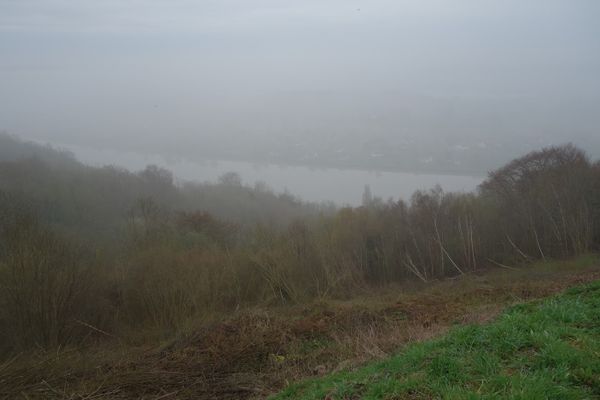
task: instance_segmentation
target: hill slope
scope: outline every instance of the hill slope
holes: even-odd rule
[[[108,340],[101,345],[24,353],[0,363],[0,398],[57,399],[71,398],[118,399],[144,398],[193,399],[262,399],[303,378],[368,365],[354,372],[347,372],[289,387],[278,399],[309,399],[380,398],[435,398],[436,394],[455,388],[457,396],[479,390],[500,390],[504,399],[510,389],[516,393],[534,378],[546,386],[545,379],[580,379],[584,396],[597,388],[589,378],[598,366],[585,361],[597,345],[593,336],[598,334],[598,317],[593,308],[600,291],[566,295],[563,300],[520,306],[488,327],[470,326],[453,332],[448,338],[433,342],[411,345],[441,335],[456,324],[489,322],[506,306],[551,295],[570,287],[600,279],[598,257],[583,257],[574,261],[537,264],[517,270],[501,269],[428,284],[389,288],[343,301],[316,302],[294,307],[242,310],[226,318],[192,327],[189,332],[162,344],[133,343],[124,338],[102,335]],[[573,344],[582,352],[569,353],[553,367],[547,366],[554,354],[569,348]],[[560,317],[575,318],[585,325],[572,327],[569,321],[551,329],[545,327]],[[551,369],[550,376],[533,370],[532,377],[520,377],[520,366]],[[384,360],[408,344],[407,351],[387,361],[369,365],[377,360]],[[559,333],[569,334],[562,345]],[[566,386],[567,394],[580,389]],[[561,378],[560,370],[572,374]],[[562,361],[576,363],[560,366]],[[495,342],[488,352],[489,341]],[[483,367],[483,375],[475,371]],[[420,363],[411,363],[419,356]],[[536,357],[525,363],[528,356]]]
[[[443,338],[411,346],[401,353],[382,362],[375,363],[351,372],[344,372],[292,386],[272,399],[420,399],[441,398],[464,399],[484,398],[489,399],[587,399],[600,397],[600,286],[600,280],[590,284],[574,288],[561,295],[545,300],[515,306],[506,312],[495,322],[486,326],[471,325],[455,329]]]

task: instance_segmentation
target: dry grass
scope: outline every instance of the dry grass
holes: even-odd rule
[[[582,262],[546,264],[517,270],[499,270],[428,284],[390,287],[346,301],[324,301],[295,307],[242,310],[222,320],[206,324],[186,335],[163,345],[129,346],[122,343],[111,342],[85,349],[65,349],[50,353],[23,354],[0,365],[0,397],[30,399],[128,399],[132,398],[155,399],[240,399],[263,398],[297,379],[353,367],[374,359],[386,357],[408,343],[440,335],[454,324],[486,322],[495,317],[504,307],[524,300],[544,297],[574,285],[600,279],[600,267],[596,259],[588,259]]]

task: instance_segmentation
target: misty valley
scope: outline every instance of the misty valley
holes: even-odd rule
[[[0,400],[600,400],[600,0],[0,0]]]
[[[101,150],[82,146],[61,144],[57,147],[71,152],[81,161],[91,165],[100,166],[113,164],[133,170],[141,170],[150,164],[159,165],[172,171],[178,181],[217,182],[222,175],[231,172],[239,174],[243,182],[250,185],[265,185],[278,193],[287,192],[304,200],[315,202],[332,202],[338,205],[357,205],[361,204],[364,187],[368,185],[373,195],[386,201],[391,198],[408,200],[415,191],[429,189],[439,184],[445,191],[460,192],[471,192],[482,182],[483,177],[446,174],[415,173],[387,171],[314,167],[298,165],[280,165],[206,159],[197,161],[183,158],[166,158],[159,155],[154,156],[111,150]]]

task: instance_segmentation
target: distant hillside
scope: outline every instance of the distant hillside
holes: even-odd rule
[[[26,159],[35,159],[56,165],[75,165],[77,162],[74,155],[67,151],[56,149],[48,145],[44,146],[34,142],[21,140],[17,137],[0,132],[0,162],[9,162],[20,161]]]
[[[208,212],[222,219],[244,225],[258,223],[281,225],[289,223],[293,219],[317,214],[321,209],[316,205],[303,202],[288,194],[276,194],[264,186],[251,187],[243,185],[236,173],[227,174],[217,183],[188,183],[177,186],[170,171],[154,166],[149,166],[142,171],[132,172],[115,166],[91,167],[78,162],[72,154],[51,147],[23,141],[8,135],[0,134],[0,201],[4,202],[3,210],[7,210],[6,202],[25,204],[35,209],[42,219],[56,226],[85,232],[102,237],[112,235],[115,229],[122,228],[133,206],[142,198],[151,198],[161,208],[168,212],[179,210],[196,210]]]

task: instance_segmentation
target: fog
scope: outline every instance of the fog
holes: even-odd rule
[[[599,393],[600,291],[600,0],[0,0],[0,399],[176,399],[459,398],[588,398]]]
[[[512,1],[489,0],[317,1],[178,0],[126,1],[6,0],[0,2],[0,130],[39,141],[200,160],[207,159],[388,171],[480,175],[525,152],[547,145],[572,142],[596,157],[600,154],[600,23],[600,3],[593,0],[546,0]]]
[[[217,182],[223,176],[229,172],[235,171],[246,185],[257,187],[265,186],[277,193],[287,193],[299,196],[306,201],[317,203],[332,202],[338,205],[347,205],[358,206],[362,204],[365,186],[376,196],[383,200],[409,200],[416,190],[428,190],[438,185],[447,191],[458,192],[471,192],[482,182],[482,177],[444,174],[418,174],[406,172],[312,167],[297,165],[275,165],[263,163],[206,159],[165,158],[159,155],[148,155],[136,153],[94,149],[90,147],[60,144],[58,148],[66,150],[92,166],[100,167],[109,164],[115,164],[133,171],[143,170],[147,165],[161,165],[174,173],[180,185],[190,182]]]

